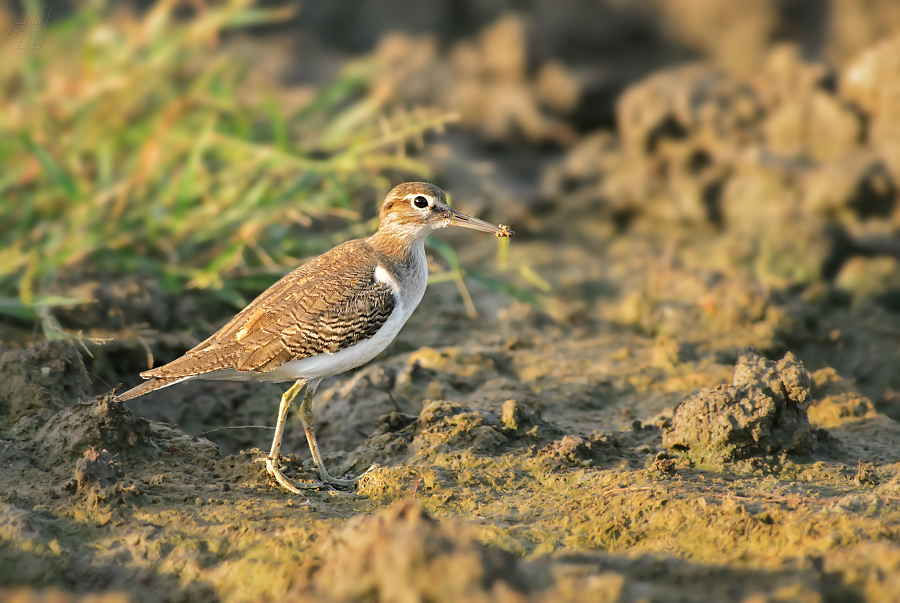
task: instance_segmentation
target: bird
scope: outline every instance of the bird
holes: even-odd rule
[[[392,188],[380,206],[378,231],[367,238],[347,241],[300,266],[272,285],[214,334],[172,362],[139,374],[147,381],[115,397],[123,402],[187,380],[293,382],[281,398],[271,450],[265,460],[267,472],[285,489],[298,495],[307,489],[354,486],[372,467],[356,478],[335,478],[327,472],[315,437],[313,421],[313,396],[322,380],[368,363],[392,342],[420,302],[427,286],[428,268],[423,242],[436,229],[454,226],[510,237],[514,234],[507,225],[495,225],[457,211],[449,205],[444,190],[428,182],[407,182]],[[296,397],[301,396],[299,414],[320,481],[292,482],[278,467],[283,432],[289,411]]]

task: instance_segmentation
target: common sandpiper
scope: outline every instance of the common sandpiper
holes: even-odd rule
[[[452,225],[509,237],[514,234],[508,227],[489,223],[461,213],[449,207],[445,192],[431,183],[402,183],[389,192],[380,209],[378,232],[367,238],[345,242],[289,273],[269,288],[213,335],[169,364],[140,373],[147,381],[115,398],[125,401],[180,382],[192,379],[242,381],[295,382],[282,396],[271,450],[265,461],[268,472],[287,490],[302,495],[302,489],[355,485],[362,476],[346,480],[329,475],[322,460],[313,430],[313,396],[321,380],[360,366],[374,358],[391,343],[420,302],[426,289],[428,272],[424,241],[432,231]],[[291,482],[277,466],[286,418],[295,397],[302,394],[300,416],[320,482]]]

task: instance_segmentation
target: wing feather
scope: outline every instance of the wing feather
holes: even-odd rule
[[[396,306],[396,295],[389,284],[374,280],[374,273],[381,259],[366,241],[357,240],[342,244],[289,274],[273,285],[212,336],[175,361],[161,367],[144,372],[141,376],[170,379],[196,375],[224,369],[263,372],[271,371],[288,361],[324,353],[333,354],[373,336],[387,321]]]

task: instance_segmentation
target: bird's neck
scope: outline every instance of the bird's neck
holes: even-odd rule
[[[394,263],[410,267],[414,264],[424,259],[424,242],[430,232],[419,229],[406,231],[402,229],[387,229],[381,228],[373,235],[367,241],[379,252],[386,256]]]
[[[381,264],[387,270],[396,278],[398,283],[402,283],[400,294],[404,305],[411,309],[416,307],[421,300],[427,285],[428,275],[428,265],[424,245],[428,232],[420,232],[418,237],[399,238],[395,236],[385,236],[384,231],[380,230],[376,234],[371,236],[368,240],[377,253],[382,257]]]

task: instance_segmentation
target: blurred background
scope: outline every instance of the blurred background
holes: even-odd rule
[[[137,373],[181,355],[288,270],[341,241],[375,231],[378,202],[393,185],[406,180],[431,180],[449,192],[456,207],[517,230],[512,243],[446,231],[429,242],[433,287],[390,353],[492,337],[573,339],[612,329],[655,341],[664,356],[734,362],[738,348],[752,344],[777,357],[790,348],[812,369],[831,366],[856,382],[884,413],[900,419],[900,207],[900,4],[892,0],[750,0],[738,3],[701,0],[534,0],[262,2],[75,2],[0,3],[0,30],[7,33],[0,69],[0,332],[5,347],[47,338],[71,338],[84,347],[97,392],[138,381]],[[224,420],[174,406],[158,406],[144,414],[197,428]],[[29,11],[50,8],[48,27],[27,21]],[[235,449],[255,440],[249,437],[223,443]]]

